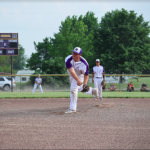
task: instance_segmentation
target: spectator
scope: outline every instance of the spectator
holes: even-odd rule
[[[103,81],[104,83],[103,88],[102,86],[103,91],[106,91],[106,83],[105,78]]]
[[[134,91],[134,86],[131,81],[128,85],[127,90],[127,91],[131,91],[129,92]]]
[[[132,82],[130,82],[131,88],[134,92],[134,84],[133,86]]]
[[[131,89],[130,82],[127,86],[127,91],[131,91]]]
[[[144,83],[146,82],[144,82],[141,87],[141,91],[147,91],[148,93],[147,85]]]
[[[114,91],[117,87],[116,88],[113,82],[110,86],[110,91]]]

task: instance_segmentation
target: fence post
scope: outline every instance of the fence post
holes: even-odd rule
[[[121,81],[121,77],[119,75],[119,90],[120,92],[120,87]]]
[[[123,79],[120,83],[120,90],[118,91],[121,91],[121,86],[123,82]]]
[[[54,93],[55,91],[55,75],[54,77]]]
[[[20,77],[20,93],[21,91],[21,75]]]

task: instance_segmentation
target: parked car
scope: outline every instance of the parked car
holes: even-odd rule
[[[0,89],[4,90],[5,91],[9,91],[11,86],[11,77],[0,77]],[[13,78],[13,88],[16,87],[15,81]]]

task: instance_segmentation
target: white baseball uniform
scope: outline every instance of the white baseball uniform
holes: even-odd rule
[[[69,55],[68,58],[67,56],[65,60],[66,68],[70,69],[69,68],[73,67],[77,75],[81,82],[85,81],[84,80],[84,74],[87,75],[89,75],[89,66],[86,60],[82,57],[80,57],[80,61],[76,62],[73,59],[72,55]],[[77,105],[77,101],[78,91],[82,91],[83,89],[83,85],[79,86],[77,85],[77,81],[72,77],[69,71],[68,72],[68,73],[70,77],[70,85],[71,83],[70,90],[70,108],[71,110],[75,110],[76,112]],[[88,92],[85,93],[91,95],[92,95],[92,88],[90,87]]]
[[[105,72],[104,67],[100,65],[99,67],[95,66],[93,67],[94,79],[94,84],[95,88],[97,88],[98,89],[99,97],[102,98],[102,88],[101,83],[103,80],[103,73]]]
[[[33,85],[35,86],[34,87],[32,93],[34,93],[36,88],[37,88],[38,85],[39,88],[41,93],[43,93],[42,87],[41,84],[40,85],[38,84],[37,83],[41,83],[42,81],[42,79],[41,78],[37,78],[36,77],[35,82],[38,82]]]

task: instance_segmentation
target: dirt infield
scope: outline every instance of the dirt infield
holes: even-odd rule
[[[58,99],[54,98],[50,99],[44,98],[46,99],[0,99],[0,149],[150,149],[150,99],[118,99],[106,98],[101,101],[95,101],[89,98],[78,99],[78,108],[76,113],[68,114],[63,114],[68,108],[70,100],[68,98]]]

